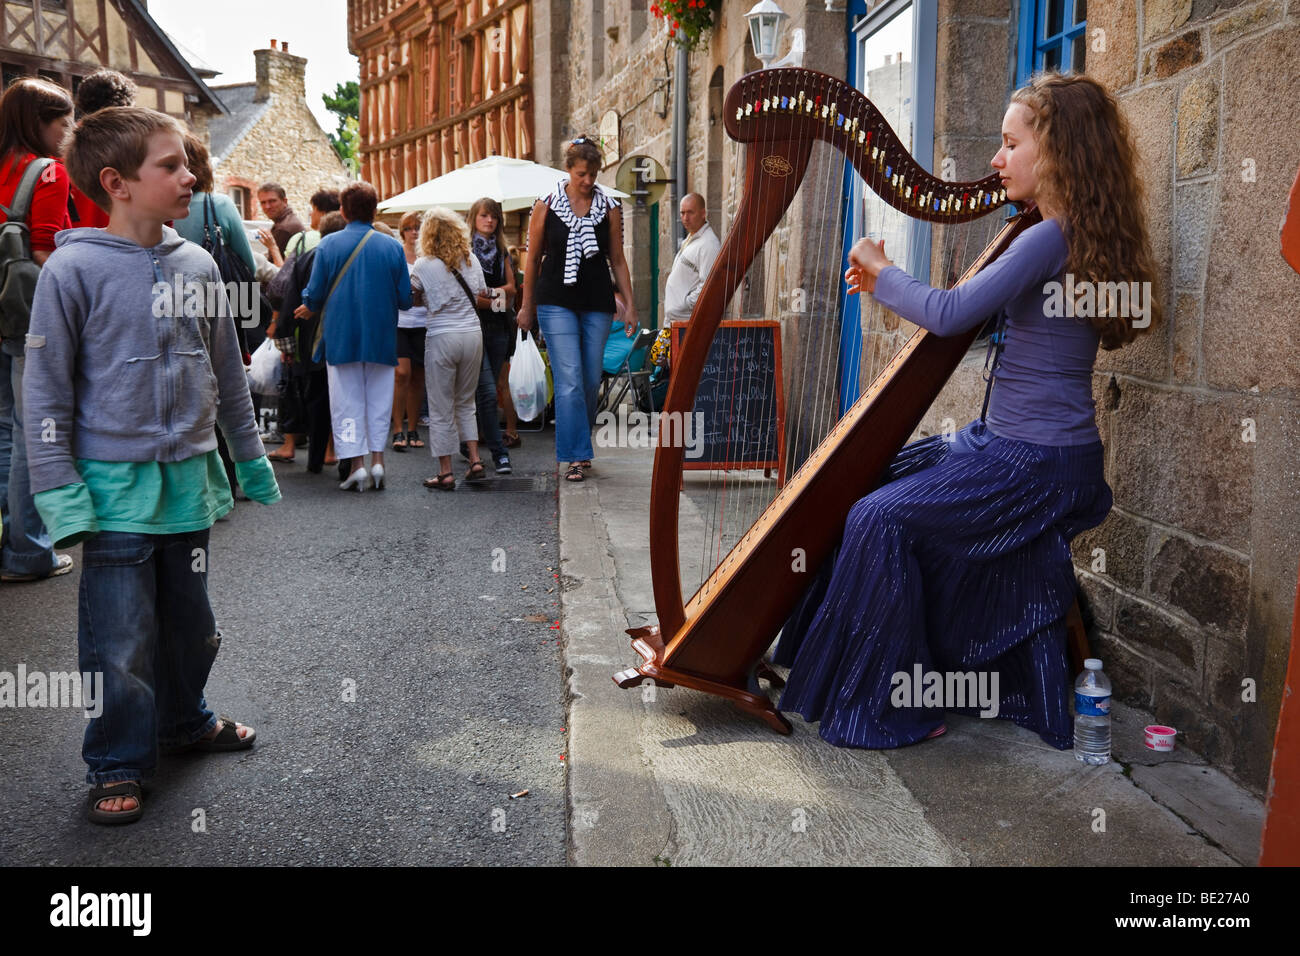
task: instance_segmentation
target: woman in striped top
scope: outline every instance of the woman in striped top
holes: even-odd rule
[[[627,264],[623,250],[621,211],[618,201],[600,190],[595,181],[601,166],[601,152],[594,142],[582,136],[569,144],[564,161],[569,174],[548,197],[535,202],[530,221],[523,296],[516,322],[522,330],[530,330],[536,317],[546,342],[555,386],[556,460],[571,462],[564,478],[581,482],[593,456],[591,436],[604,353],[615,310],[615,287],[628,305],[624,330],[631,336],[638,325]]]

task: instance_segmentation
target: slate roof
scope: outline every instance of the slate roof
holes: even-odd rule
[[[225,115],[214,117],[209,122],[212,161],[217,163],[226,158],[240,141],[269,110],[271,103],[270,98],[259,102],[255,101],[256,83],[251,82],[213,88],[229,112]]]

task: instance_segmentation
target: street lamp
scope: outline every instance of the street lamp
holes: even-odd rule
[[[745,15],[749,24],[751,41],[756,56],[762,63],[765,70],[777,57],[780,34],[788,15],[772,0],[761,0]]]

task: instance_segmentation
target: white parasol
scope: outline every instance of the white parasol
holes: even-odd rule
[[[379,213],[422,212],[434,206],[442,206],[464,213],[479,198],[490,197],[500,202],[505,213],[529,208],[538,199],[550,193],[561,179],[566,179],[568,174],[564,171],[525,160],[493,155],[426,182],[381,202],[378,208]],[[598,185],[607,194],[621,199],[628,198],[628,194],[609,186]]]

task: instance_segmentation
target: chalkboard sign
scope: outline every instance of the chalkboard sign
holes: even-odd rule
[[[682,465],[686,470],[754,468],[777,469],[780,482],[784,484],[784,402],[781,368],[780,325],[774,321],[722,321],[711,344],[694,401],[694,412],[701,414],[704,435],[702,455],[686,457]],[[689,323],[672,323],[672,353],[677,354]]]

